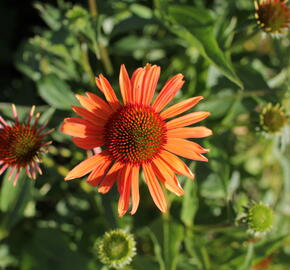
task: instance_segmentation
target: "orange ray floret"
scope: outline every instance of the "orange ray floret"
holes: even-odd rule
[[[102,147],[102,152],[83,161],[68,173],[65,180],[69,180],[89,174],[87,181],[91,186],[97,186],[100,193],[107,193],[116,182],[120,196],[118,206],[119,216],[123,216],[128,210],[131,204],[131,215],[136,212],[140,203],[139,184],[139,177],[142,170],[145,181],[154,202],[161,212],[167,212],[167,205],[162,186],[180,197],[184,192],[175,174],[180,174],[193,179],[194,175],[187,166],[177,155],[194,160],[208,161],[202,154],[209,152],[198,144],[187,139],[207,137],[212,134],[211,130],[203,126],[188,127],[206,118],[210,114],[206,112],[193,112],[168,121],[165,120],[185,112],[197,104],[203,97],[194,97],[165,108],[171,101],[184,84],[183,75],[179,73],[167,81],[154,101],[153,99],[160,74],[160,67],[148,64],[144,67],[136,69],[131,78],[123,64],[120,69],[119,82],[122,101],[119,100],[108,80],[102,75],[96,78],[96,84],[105,97],[105,101],[93,93],[87,92],[86,96],[76,95],[82,107],[73,106],[73,110],[82,118],[65,118],[61,128],[62,132],[73,137],[72,139],[76,145],[84,149],[92,149],[96,147]]]

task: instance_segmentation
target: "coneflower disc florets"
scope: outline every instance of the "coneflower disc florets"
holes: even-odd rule
[[[125,163],[130,162],[136,164],[140,164],[152,159],[160,150],[162,146],[166,143],[166,129],[164,120],[150,106],[146,106],[139,104],[141,105],[127,105],[118,110],[108,121],[105,127],[105,144],[108,150],[114,159]]]
[[[32,107],[27,123],[20,123],[17,116],[16,107],[12,104],[12,109],[14,116],[15,123],[10,126],[6,122],[1,116],[0,119],[0,140],[0,164],[2,167],[0,170],[1,175],[7,168],[11,167],[10,178],[16,170],[16,174],[14,180],[14,184],[16,184],[19,175],[20,169],[24,168],[29,177],[35,179],[37,170],[41,174],[41,170],[38,164],[39,160],[39,153],[44,151],[43,147],[51,143],[49,142],[43,142],[43,138],[53,130],[51,130],[43,134],[42,132],[45,128],[46,124],[39,128],[37,128],[38,120],[41,114],[37,113],[32,124],[31,124],[35,108],[35,106]]]
[[[38,137],[36,130],[30,127],[19,123],[11,127],[8,126],[4,129],[0,131],[0,159],[11,166],[17,165],[24,167],[31,162],[36,155],[41,145],[41,143]]]
[[[290,10],[288,6],[286,4],[287,1],[275,0],[260,0],[262,1],[255,0],[255,4],[256,12],[255,16],[257,20],[258,25],[266,32],[269,33],[282,33],[284,28],[289,28],[290,18]]]
[[[283,110],[283,108],[280,104],[276,104],[275,106],[271,103],[270,103],[265,107],[264,107],[260,115],[260,124],[264,131],[268,133],[274,134],[279,132],[284,128],[288,121],[287,116]]]

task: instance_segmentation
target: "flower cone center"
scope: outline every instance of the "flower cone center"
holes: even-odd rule
[[[289,21],[289,12],[287,6],[282,2],[278,2],[272,1],[270,2],[262,3],[257,11],[258,16],[264,30],[268,32],[275,32],[279,31],[283,28],[286,27]]]
[[[107,256],[113,260],[119,260],[128,256],[129,250],[128,241],[125,239],[119,236],[112,236],[110,240],[104,244],[104,250]]]
[[[32,161],[37,154],[40,147],[40,141],[36,133],[36,131],[29,126],[23,125],[16,125],[12,127],[4,127],[0,132],[0,160],[2,160],[6,163],[10,165],[16,165],[19,167],[24,167]]]
[[[159,152],[161,148],[166,142],[166,129],[164,120],[149,106],[139,105],[126,105],[117,111],[108,121],[105,127],[105,144],[108,150],[114,159],[125,163],[129,162],[139,164],[143,162],[149,161]]]
[[[271,210],[269,207],[262,205],[256,205],[250,209],[250,225],[255,231],[259,231],[261,232],[266,231],[271,228],[273,221],[273,215]]]

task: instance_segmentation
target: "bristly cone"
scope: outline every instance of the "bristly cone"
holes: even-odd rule
[[[130,234],[123,230],[117,229],[105,233],[105,234],[101,239],[96,242],[95,246],[99,259],[103,264],[107,265],[116,269],[120,269],[127,265],[131,263],[132,259],[136,254],[136,243],[132,234]]]
[[[287,116],[283,110],[283,109],[280,104],[276,104],[274,107],[273,104],[269,103],[266,107],[264,107],[260,115],[260,124],[263,130],[268,133],[272,134],[279,133],[284,127],[287,123],[288,121]]]

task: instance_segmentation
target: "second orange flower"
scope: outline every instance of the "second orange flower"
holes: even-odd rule
[[[196,143],[186,139],[206,137],[212,134],[211,130],[202,126],[188,127],[206,118],[210,114],[206,112],[194,112],[172,119],[174,117],[188,110],[197,104],[203,97],[194,97],[180,102],[165,109],[168,104],[180,89],[184,83],[182,74],[178,74],[167,81],[153,102],[153,98],[160,74],[160,66],[146,64],[145,68],[137,68],[130,79],[124,64],[121,68],[119,78],[120,90],[123,102],[119,101],[111,85],[102,74],[96,80],[96,84],[105,96],[106,101],[91,92],[87,92],[86,96],[76,95],[82,107],[73,106],[73,110],[82,118],[66,118],[61,128],[62,132],[71,136],[74,143],[82,149],[90,149],[101,147],[102,151],[83,161],[69,172],[64,180],[69,180],[89,174],[87,182],[93,186],[98,186],[99,193],[107,193],[116,181],[120,195],[118,206],[119,216],[123,216],[128,210],[131,198],[131,214],[135,213],[138,207],[140,199],[139,194],[139,176],[141,168],[153,200],[159,209],[164,213],[167,209],[166,201],[160,182],[170,191],[179,196],[184,193],[175,174],[180,174],[194,179],[193,174],[183,161],[176,155],[193,160],[208,161],[203,155],[209,151]]]

